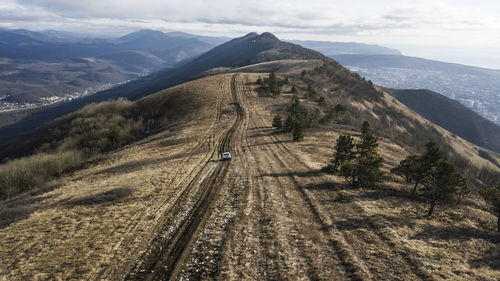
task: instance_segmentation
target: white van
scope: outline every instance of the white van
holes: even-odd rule
[[[231,159],[231,155],[230,152],[224,152],[222,155],[222,160],[229,160]]]

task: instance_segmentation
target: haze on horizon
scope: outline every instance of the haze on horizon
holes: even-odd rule
[[[353,42],[376,44],[398,49],[406,55],[492,68],[500,69],[500,2],[491,0],[402,0],[398,1],[382,0],[377,1],[361,0],[356,2],[345,0],[314,0],[305,2],[296,0],[285,1],[281,0],[271,1],[257,0],[252,2],[223,0],[213,1],[192,0],[188,1],[172,0],[86,0],[76,1],[54,0],[0,0],[0,27],[15,29],[45,30],[49,29],[104,36],[118,36],[141,29],[149,28],[165,31],[181,31],[203,35],[236,37],[249,32],[272,32],[282,39],[315,40]]]

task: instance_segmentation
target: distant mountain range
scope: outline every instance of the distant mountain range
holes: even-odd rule
[[[90,57],[95,57],[132,50],[148,51],[153,55],[159,58],[166,60],[166,64],[173,65],[178,62],[183,58],[171,60],[172,52],[184,50],[188,56],[193,53],[198,54],[207,50],[227,40],[227,38],[208,37],[192,35],[178,32],[164,33],[160,31],[150,30],[142,30],[117,38],[110,39],[96,38],[89,38],[79,35],[65,32],[49,31],[36,32],[32,31],[19,29],[20,30],[6,30],[0,31],[0,57],[31,59],[56,59]],[[189,51],[185,50],[186,46]]]
[[[0,29],[0,59],[2,63],[0,69],[0,110],[25,108],[74,98],[142,76],[164,68],[173,67],[179,63],[188,61],[218,45],[230,40],[226,37],[214,37],[194,35],[182,32],[163,32],[155,30],[142,30],[116,38],[97,38],[75,33],[50,30],[46,31],[33,31],[22,29]],[[375,45],[312,41],[293,41],[299,44],[319,51],[326,55],[347,54],[400,54],[399,51]],[[0,126],[4,125],[0,116]]]
[[[318,51],[325,55],[329,57],[337,55],[347,54],[370,55],[402,55],[402,53],[398,50],[385,47],[377,45],[372,45],[359,43],[349,42],[340,42],[318,41],[309,41],[291,40],[290,42],[301,45],[301,46]]]
[[[14,30],[5,30],[0,30],[0,99],[0,109],[14,109],[25,107],[24,103],[39,105],[45,104],[49,101],[60,101],[77,97],[88,93],[92,93],[113,85],[135,79],[161,69],[172,67],[179,63],[193,58],[229,39],[225,38],[200,36],[177,32],[167,33],[151,30],[141,30],[115,39],[90,38],[80,35],[67,32],[51,31],[36,32],[22,29]]]
[[[332,58],[364,77],[379,85],[390,88],[405,89],[428,89],[442,94],[452,99],[459,100],[484,117],[500,125],[500,95],[498,89],[500,89],[500,70],[495,70],[430,60],[412,57],[395,55],[333,55]]]
[[[427,90],[409,90],[389,89],[384,89],[391,95],[426,119],[459,136],[477,145],[491,150],[500,153],[500,127],[459,103],[440,94]]]

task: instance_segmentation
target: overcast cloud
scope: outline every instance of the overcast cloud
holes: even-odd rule
[[[362,0],[355,1],[337,0],[284,1],[280,0],[269,1],[259,0],[249,1],[223,0],[213,1],[191,0],[83,0],[76,1],[59,0],[0,0],[0,27],[15,28],[25,28],[33,30],[53,29],[89,33],[96,35],[116,36],[144,28],[158,29],[163,31],[176,30],[206,35],[225,36],[239,36],[252,31],[260,32],[269,31],[284,39],[307,39],[337,41],[352,41],[384,45],[398,48],[408,55],[418,55],[436,59],[443,58],[465,63],[472,63],[466,59],[476,61],[481,65],[500,68],[500,1],[477,0],[473,1],[459,0],[402,0],[396,1],[382,0],[378,1]],[[489,53],[490,60],[476,60],[471,57],[480,57],[479,51]],[[418,52],[420,45],[424,51]],[[448,47],[452,51],[445,53]]]

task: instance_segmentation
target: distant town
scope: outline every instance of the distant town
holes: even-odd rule
[[[32,103],[34,102],[14,102],[9,100],[10,95],[6,94],[0,95],[0,112],[5,112],[32,109],[40,107],[52,105],[58,103],[70,101],[86,96],[88,96],[114,87],[128,82],[131,80],[129,80],[119,83],[109,83],[103,84],[96,86],[90,87],[83,90],[71,93],[68,93],[62,96],[58,96],[44,97],[40,98],[40,102]]]

